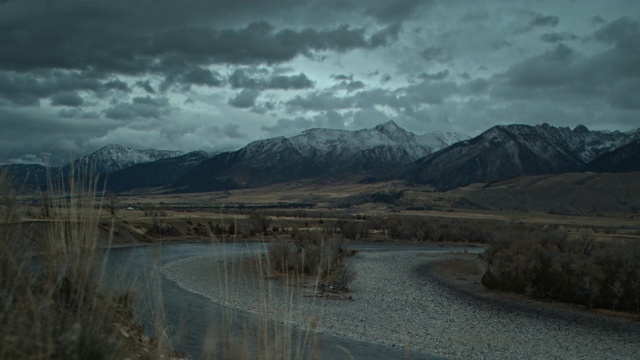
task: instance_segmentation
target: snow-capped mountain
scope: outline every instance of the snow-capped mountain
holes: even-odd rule
[[[449,138],[440,133],[430,133],[423,135],[417,135],[405,130],[392,121],[371,128],[355,131],[324,129],[311,129],[289,139],[292,147],[303,156],[310,159],[315,158],[334,163],[338,163],[350,166],[357,165],[361,159],[369,158],[372,151],[384,162],[407,163],[441,149],[451,144],[451,140],[456,138],[465,139],[469,137],[458,133]]]
[[[440,133],[417,135],[400,128],[393,120],[373,128],[354,131],[327,129],[309,129],[292,138],[279,137],[256,141],[235,152],[222,153],[201,164],[175,184],[176,188],[198,191],[233,186],[249,186],[293,180],[323,177],[339,177],[351,175],[365,176],[379,176],[392,174],[410,162],[445,147],[454,139],[467,137],[461,134],[444,135]]]
[[[78,160],[78,164],[85,166],[95,166],[95,171],[101,173],[111,172],[124,169],[133,165],[138,164],[152,162],[157,160],[179,156],[183,153],[180,151],[158,150],[151,149],[143,150],[117,145],[108,145]]]
[[[590,171],[605,173],[615,173],[636,171],[640,171],[640,138],[637,138],[629,143],[599,157],[590,162],[585,168]]]
[[[212,157],[214,154],[203,151],[194,151],[179,156],[160,159],[155,161],[136,164],[120,170],[111,172],[105,177],[107,188],[112,191],[122,191],[140,188],[158,187],[165,186],[172,183],[204,161]]]
[[[581,125],[572,130],[568,128],[551,126],[547,124],[533,126],[519,125],[495,126],[473,139],[461,142],[418,160],[410,166],[404,177],[414,182],[431,184],[444,190],[479,182],[490,182],[503,180],[522,175],[555,174],[582,170],[588,162],[603,154],[628,143],[633,137],[631,133],[592,131]]]

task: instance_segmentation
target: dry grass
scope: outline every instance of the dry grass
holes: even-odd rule
[[[155,316],[153,328],[146,330],[156,335],[152,340],[145,335],[133,312],[136,285],[128,283],[125,277],[107,273],[106,257],[102,247],[111,245],[120,226],[135,226],[134,219],[127,217],[116,220],[107,211],[95,177],[82,176],[51,180],[46,193],[39,194],[47,208],[40,218],[24,222],[25,215],[10,182],[3,173],[0,177],[0,359],[116,359],[131,358],[154,359],[175,356],[171,348],[171,336],[163,309],[158,264],[154,268],[155,275],[148,276],[158,282],[153,312]],[[273,291],[263,271],[271,265],[258,263],[252,277],[260,288],[261,300],[258,305],[263,315],[257,317],[257,326],[248,326],[237,320],[236,313],[229,308],[222,319],[214,319],[209,334],[203,334],[203,359],[301,359],[316,358],[313,330],[301,336],[287,323],[273,322],[271,297],[268,292]],[[232,261],[217,272],[221,289],[229,300],[234,298],[235,283],[243,277],[233,273],[236,264]],[[239,329],[245,334],[240,338],[229,336]],[[24,228],[26,224],[36,224],[37,230]],[[112,287],[114,282],[121,285],[116,288]]]
[[[144,336],[132,313],[134,294],[127,285],[115,292],[106,280],[104,256],[98,243],[101,198],[97,197],[96,178],[89,176],[71,177],[68,181],[51,179],[46,193],[40,194],[48,203],[46,228],[35,245],[25,241],[23,227],[20,221],[24,214],[17,212],[14,190],[5,173],[0,178],[1,215],[0,226],[0,265],[0,359],[121,359],[135,354],[151,359],[171,352],[162,341],[151,341]]]
[[[202,355],[202,359],[320,359],[315,331],[317,318],[313,309],[301,308],[296,300],[301,296],[303,277],[298,274],[282,273],[275,281],[271,275],[273,267],[268,258],[259,255],[244,257],[224,256],[222,262],[217,263],[211,287],[225,296],[221,302],[227,306],[221,317],[214,319],[207,335],[204,339]],[[239,320],[237,311],[233,309],[238,302],[251,303],[253,320],[249,324]],[[303,325],[303,328],[293,327],[293,323]],[[240,337],[233,335],[242,333]]]

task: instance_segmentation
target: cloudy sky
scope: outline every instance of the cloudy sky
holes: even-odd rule
[[[40,162],[44,153],[68,158],[70,154],[85,154],[112,143],[141,148],[220,151],[238,148],[253,140],[282,135],[290,136],[312,127],[354,129],[367,128],[391,119],[412,132],[455,131],[474,136],[494,125],[514,123],[555,125],[573,127],[582,123],[590,128],[627,131],[640,127],[640,0],[579,1],[507,0],[271,0],[0,0],[0,157],[3,162]]]

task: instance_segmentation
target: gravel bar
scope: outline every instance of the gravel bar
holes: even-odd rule
[[[479,298],[455,289],[429,275],[430,265],[451,255],[409,251],[370,252],[360,251],[352,260],[358,275],[350,288],[353,301],[321,299],[311,296],[311,289],[298,286],[288,286],[279,281],[265,281],[263,277],[242,270],[242,262],[220,257],[199,257],[179,260],[163,266],[163,273],[185,290],[202,295],[214,302],[239,310],[269,317],[296,326],[317,326],[318,331],[422,351],[449,358],[468,359],[640,359],[640,323],[613,319],[578,311],[567,314],[506,301],[495,301]]]

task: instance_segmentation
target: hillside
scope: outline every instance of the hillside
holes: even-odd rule
[[[618,173],[625,172],[640,171],[640,138],[611,152],[603,155],[595,159],[588,164],[587,163],[586,170],[591,171],[605,173]]]
[[[382,178],[396,176],[398,171],[405,165],[425,155],[449,145],[451,141],[455,141],[466,136],[452,133],[444,134],[437,133],[421,135],[416,135],[401,128],[395,122],[391,121],[369,129],[354,131],[323,129],[311,129],[291,138],[279,137],[252,142],[238,151],[222,153],[204,162],[174,183],[172,187],[178,191],[203,191],[258,186],[282,182],[310,179],[335,179],[349,177],[365,178],[370,177]]]
[[[629,141],[631,133],[589,131],[585,126],[579,126],[574,129],[553,127],[547,124],[534,126],[518,125],[496,126],[470,140],[458,143],[416,161],[409,166],[402,177],[416,184],[430,184],[442,190],[452,189],[470,184],[499,181],[523,175],[557,174],[582,170],[589,161]]]
[[[587,215],[596,216],[607,214],[637,214],[640,210],[640,171],[620,174],[570,173],[555,175],[531,176],[524,176],[490,184],[483,187],[476,186],[454,190],[451,193],[465,198],[471,203],[487,209],[541,212],[553,214]]]

